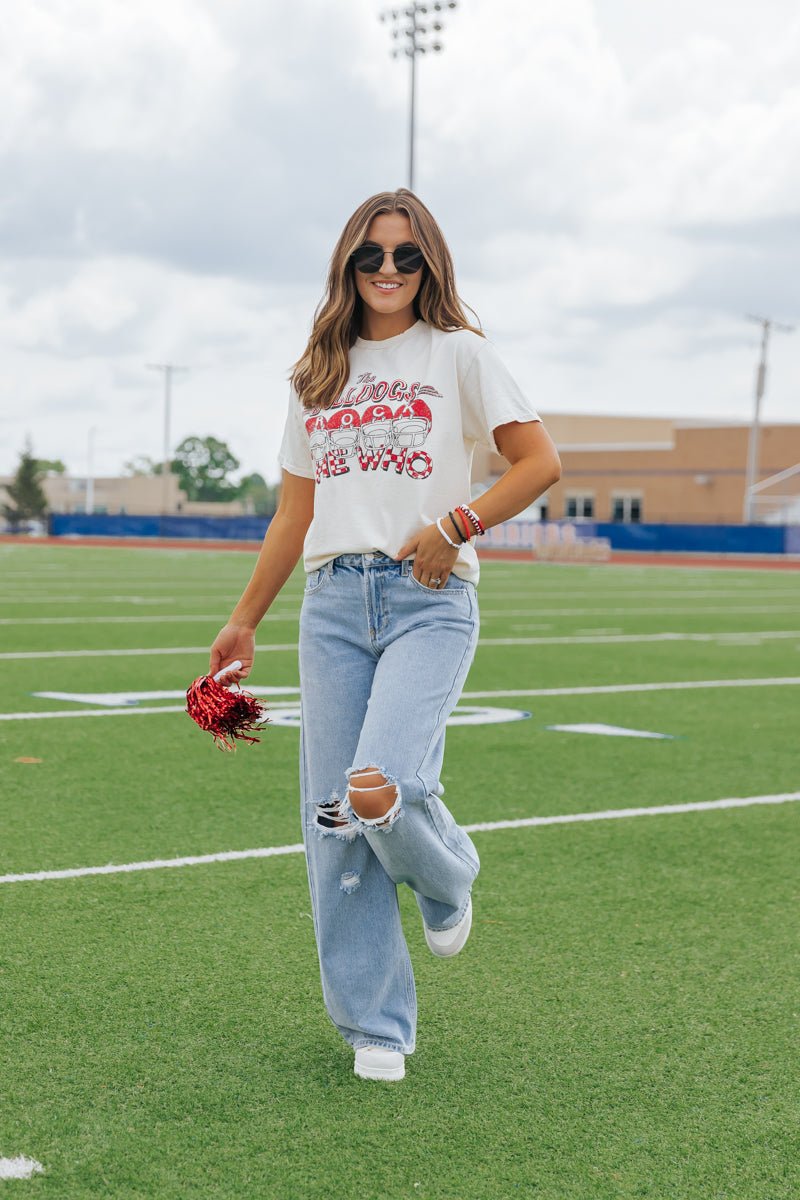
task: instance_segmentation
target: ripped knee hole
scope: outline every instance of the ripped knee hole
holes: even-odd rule
[[[374,821],[389,814],[397,802],[399,795],[398,785],[388,779],[377,767],[367,767],[349,773],[348,797],[350,805],[355,815],[363,820]]]

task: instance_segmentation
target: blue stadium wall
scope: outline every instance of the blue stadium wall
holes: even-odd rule
[[[775,554],[788,553],[787,534],[791,527],[755,525],[658,524],[582,522],[576,528],[579,536],[609,538],[613,550],[648,552],[684,552],[740,554]]]
[[[175,538],[242,541],[262,540],[271,518],[263,516],[215,517],[167,515],[51,514],[48,530],[52,536],[76,536],[120,538],[129,537]]]
[[[800,554],[800,526],[673,524],[641,524],[582,522],[575,525],[579,537],[608,537],[613,549],[618,551],[748,554]],[[51,514],[49,532],[54,536],[179,538],[242,541],[261,541],[271,518],[254,516],[230,517],[105,515],[101,514]],[[522,547],[527,543],[518,522],[507,522],[505,528],[511,536],[501,539],[506,545]],[[499,529],[495,526],[493,542],[498,542]]]

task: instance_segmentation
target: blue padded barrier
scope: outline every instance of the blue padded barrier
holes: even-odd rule
[[[609,539],[613,550],[624,551],[765,554],[800,553],[800,526],[673,524],[646,524],[586,521],[575,523],[577,537],[600,537]],[[219,517],[178,515],[159,516],[92,514],[50,514],[50,531],[53,536],[137,537],[261,541],[272,518],[260,516]],[[484,545],[524,548],[531,544],[531,522],[512,522],[490,530]]]
[[[576,525],[578,535],[609,538],[613,550],[743,554],[780,554],[785,552],[786,526],[745,525],[671,524],[649,524],[598,522],[589,524],[596,532],[586,535],[587,525]]]
[[[184,515],[86,514],[55,514],[50,517],[50,531],[53,536],[135,537],[176,538],[220,540],[262,540],[271,518],[263,516],[214,517]]]

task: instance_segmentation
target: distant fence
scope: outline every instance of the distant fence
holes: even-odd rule
[[[607,538],[613,550],[627,551],[747,554],[800,554],[800,526],[605,523],[588,521],[547,523],[573,526],[578,539]],[[261,541],[272,518],[262,516],[212,517],[173,515],[153,516],[92,514],[51,514],[49,532],[54,536],[185,538],[191,539]],[[532,549],[542,532],[541,522],[523,520],[506,522],[490,529],[481,541],[482,546],[503,549]]]

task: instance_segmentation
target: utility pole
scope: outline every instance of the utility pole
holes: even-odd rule
[[[792,332],[794,327],[777,322],[767,318],[746,314],[746,319],[762,325],[762,334],[760,358],[756,375],[754,415],[750,431],[744,493],[743,522],[752,523],[755,506],[753,495],[753,488],[757,481],[760,432],[760,410],[765,389],[768,343],[770,330],[775,329],[784,332]]]
[[[86,514],[93,514],[94,510],[94,439],[97,428],[93,426],[88,429],[87,444],[87,474],[85,488],[85,504],[84,506]]]
[[[457,0],[436,0],[432,3],[415,1],[403,7],[385,9],[378,17],[383,22],[392,21],[392,38],[397,42],[391,52],[393,57],[406,56],[410,59],[410,98],[409,131],[408,187],[413,192],[414,182],[415,117],[416,103],[416,60],[418,55],[431,51],[437,53],[443,50],[439,35],[444,26],[438,16],[445,11],[457,8]],[[423,23],[419,18],[426,18],[429,14],[433,15],[430,24]],[[426,43],[424,39],[430,33],[433,39]],[[405,44],[399,42],[404,38]]]
[[[146,364],[146,368],[163,372],[164,380],[164,415],[162,469],[162,515],[167,514],[168,502],[168,486],[170,471],[170,426],[171,392],[172,377],[175,373],[188,371],[190,368],[169,363],[162,364]]]

